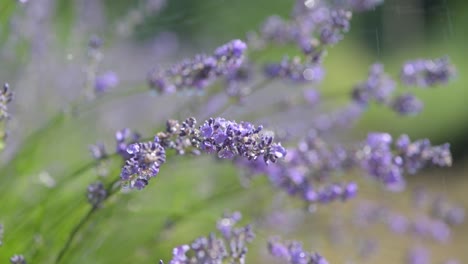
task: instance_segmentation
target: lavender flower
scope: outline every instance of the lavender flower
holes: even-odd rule
[[[384,68],[382,64],[374,64],[370,67],[367,80],[355,86],[353,90],[352,95],[353,100],[359,104],[366,106],[372,99],[379,103],[386,103],[394,91],[396,85],[394,81],[384,72]]]
[[[156,137],[154,141],[142,143],[135,143],[128,146],[127,151],[131,156],[130,158],[126,160],[120,176],[121,180],[121,184],[124,189],[130,188],[131,189],[135,188],[139,190],[143,189],[148,183],[151,178],[156,177],[159,172],[160,165],[162,165],[166,160],[166,155],[165,150],[159,143],[159,139]]]
[[[91,145],[89,146],[89,150],[91,153],[92,157],[96,160],[105,160],[108,156],[108,154],[105,148],[104,144],[100,143],[96,143],[98,144]]]
[[[90,184],[87,189],[87,198],[89,203],[94,207],[100,207],[102,202],[106,199],[107,195],[107,192],[102,182],[95,182],[97,183]]]
[[[161,93],[173,93],[180,90],[189,89],[201,90],[210,85],[216,78],[227,75],[236,70],[241,66],[244,58],[244,53],[247,47],[245,43],[240,40],[234,40],[226,44],[217,48],[212,56],[202,55],[197,55],[192,59],[183,61],[166,70],[155,70],[149,74],[149,81],[150,87]]]
[[[216,153],[219,158],[226,159],[231,159],[237,156],[243,157],[255,161],[258,157],[262,156],[265,163],[275,162],[279,159],[286,157],[286,150],[278,143],[273,142],[273,136],[261,135],[262,126],[256,127],[250,123],[246,122],[242,122],[238,123],[217,117],[219,118],[210,118],[197,128],[195,118],[189,118],[180,125],[178,121],[172,120],[168,120],[166,132],[157,133],[157,137],[161,140],[161,144],[164,148],[175,149],[178,154],[184,154],[188,151],[197,154],[201,151],[208,153]]]
[[[25,259],[22,255],[15,255],[10,258],[10,263],[13,264],[25,264],[27,263]]]
[[[419,113],[423,110],[423,102],[417,98],[413,95],[408,93],[401,95],[393,99],[393,103],[392,104],[394,111],[403,115],[415,115]]]
[[[247,245],[253,241],[254,234],[250,225],[242,227],[233,227],[241,218],[240,213],[236,212],[232,214],[226,214],[223,218],[218,221],[218,229],[221,233],[221,238],[218,238],[213,232],[207,237],[200,237],[195,240],[189,245],[182,245],[173,249],[173,257],[169,264],[186,264],[205,263],[210,264],[233,263],[245,263],[245,256],[247,252]]]
[[[96,94],[99,94],[107,92],[110,89],[114,88],[119,84],[119,80],[117,75],[113,72],[107,72],[97,77],[96,78],[94,86],[94,87]]]
[[[449,167],[452,163],[452,157],[450,151],[450,144],[444,144],[440,146],[432,146],[428,139],[423,139],[411,142],[407,135],[401,135],[396,141],[395,145],[399,155],[397,159],[409,174],[414,174],[424,167],[431,165],[442,167]]]
[[[448,57],[444,57],[431,60],[425,60],[423,59],[408,61],[403,65],[400,78],[403,83],[410,86],[429,87],[441,84],[445,84],[456,75],[455,67],[451,63]]]
[[[269,240],[268,247],[270,254],[276,258],[286,261],[291,264],[328,264],[328,261],[323,257],[317,253],[310,253],[304,250],[301,243],[294,241],[290,241],[285,243],[280,241],[279,237],[274,237]]]
[[[316,64],[310,63],[302,64],[298,57],[293,58],[292,60],[286,57],[281,62],[277,64],[273,63],[266,65],[265,69],[265,73],[268,77],[273,78],[281,78],[286,79],[297,82],[321,82],[324,76],[324,71],[321,66]]]
[[[241,99],[251,93],[250,87],[248,85],[251,80],[252,82],[254,72],[253,71],[253,65],[247,62],[243,62],[240,67],[233,71],[230,71],[226,76],[226,81],[225,90],[227,95]]]
[[[129,129],[128,128],[124,128],[124,129],[119,130],[115,133],[116,149],[116,153],[121,156],[122,156],[124,160],[125,160],[129,159],[131,155],[127,152],[127,150],[128,146],[132,144],[137,142],[140,138],[141,137],[139,133],[135,132],[133,132]]]
[[[430,255],[429,251],[425,248],[421,247],[413,247],[408,251],[407,256],[406,263],[409,264],[429,264],[430,262]]]
[[[452,226],[459,225],[463,223],[465,218],[465,210],[464,208],[450,203],[444,199],[438,198],[432,202],[430,210],[431,216],[435,218],[443,221],[447,224]]]

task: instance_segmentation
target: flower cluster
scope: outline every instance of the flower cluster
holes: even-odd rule
[[[259,162],[253,162],[240,160],[236,163],[251,175],[265,174],[275,187],[282,189],[291,196],[296,196],[308,203],[316,203],[325,204],[338,200],[345,201],[356,196],[359,187],[354,181],[335,183],[332,176],[356,168],[363,170],[370,176],[383,184],[386,189],[397,191],[403,190],[406,184],[404,177],[405,173],[413,174],[425,167],[432,165],[442,167],[451,166],[452,160],[448,144],[433,147],[428,139],[424,139],[411,142],[406,134],[398,138],[392,147],[392,136],[386,133],[370,133],[366,141],[360,144],[346,148],[338,145],[330,147],[317,132],[312,131],[304,139],[299,142],[297,147],[288,149],[288,154],[284,161],[267,166]]]
[[[403,176],[404,172],[412,174],[427,166],[432,165],[443,167],[451,166],[452,160],[448,143],[441,146],[431,146],[429,139],[424,139],[411,142],[407,135],[403,135],[398,138],[395,143],[396,154],[392,148],[392,138],[390,134],[384,133],[370,133],[363,147],[357,154],[361,163],[362,168],[371,176],[377,179],[384,184],[388,189],[397,191],[403,189],[405,185]]]
[[[169,264],[191,264],[202,263],[211,264],[234,263],[245,263],[245,256],[247,252],[247,245],[252,242],[255,235],[254,234],[251,226],[249,225],[242,227],[235,227],[241,218],[241,214],[237,212],[230,214],[226,214],[218,221],[217,228],[221,234],[221,238],[218,237],[213,233],[206,237],[200,237],[196,239],[189,245],[185,244],[177,247],[173,249],[173,256]]]
[[[286,262],[282,263],[297,264],[328,264],[328,261],[318,253],[310,253],[304,250],[302,244],[299,242],[295,241],[281,242],[279,238],[276,237],[269,240],[268,247],[269,251],[272,256]]]
[[[104,200],[105,200],[107,196],[107,192],[102,182],[95,182],[97,183],[90,184],[87,189],[87,198],[89,203],[94,207],[99,207]]]
[[[148,183],[150,179],[158,175],[160,167],[166,160],[166,154],[165,149],[161,146],[157,137],[152,141],[141,143],[135,143],[128,146],[127,151],[131,156],[130,158],[126,160],[120,175],[122,188],[125,189],[131,189],[135,188],[139,190],[143,189]]]
[[[456,73],[455,67],[451,63],[448,57],[439,58],[430,60],[422,59],[408,61],[404,64],[402,68],[400,77],[403,83],[408,86],[429,87],[441,84],[445,84],[451,79],[455,77]]]
[[[149,75],[149,83],[151,88],[162,94],[171,93],[185,89],[202,90],[213,82],[216,78],[230,74],[241,66],[247,46],[245,43],[240,40],[236,39],[216,49],[213,55],[209,56],[205,55],[198,55],[190,60],[185,60],[173,66],[169,69],[163,70],[159,69],[152,71]]]
[[[218,158],[225,159],[232,159],[235,157],[241,157],[251,160],[256,160],[261,156],[265,164],[274,163],[278,160],[286,157],[286,149],[279,143],[273,142],[273,137],[268,135],[261,135],[262,126],[256,127],[250,123],[246,122],[238,123],[221,118],[211,118],[204,122],[204,124],[196,127],[196,118],[189,118],[181,123],[175,120],[168,120],[166,131],[158,133],[153,142],[139,143],[131,144],[127,146],[126,151],[130,156],[122,170],[121,177],[123,186],[133,188],[142,189],[147,185],[150,178],[156,176],[159,172],[160,165],[166,161],[166,149],[174,149],[179,156],[188,153],[199,155],[202,151],[206,153],[216,153]]]
[[[297,57],[290,59],[286,57],[279,63],[271,63],[266,65],[265,69],[265,73],[267,77],[274,78],[278,78],[287,79],[296,82],[319,82],[323,80],[324,74],[324,69],[315,62],[309,62],[302,64],[299,57]]]
[[[219,158],[226,159],[231,159],[235,157],[243,157],[251,160],[255,160],[262,155],[264,163],[274,163],[279,159],[286,157],[286,150],[278,143],[273,142],[273,137],[269,135],[262,135],[261,133],[263,126],[256,127],[252,124],[247,122],[237,122],[219,118],[210,118],[197,128],[195,118],[189,118],[180,124],[177,120],[169,120],[167,123],[167,128],[165,132],[158,133],[157,136],[161,141],[161,145],[165,148],[175,149],[178,154],[184,154],[189,150],[196,155],[200,150],[207,153],[216,153]]]
[[[10,258],[10,263],[13,264],[25,264],[27,263],[24,257],[25,256],[19,255],[15,255]]]
[[[425,242],[433,243],[433,242],[445,244],[449,242],[452,238],[452,229],[456,224],[447,219],[433,214],[431,210],[436,206],[434,203],[441,199],[424,193],[424,198],[419,197],[415,197],[416,206],[411,214],[406,214],[390,207],[372,201],[361,202],[355,211],[354,222],[357,229],[361,230],[364,228],[372,228],[376,225],[384,225],[391,233],[403,236],[407,236],[408,239],[418,241],[418,246],[409,248],[407,254],[407,264],[420,263],[429,263],[430,257],[428,253],[422,254],[428,250],[423,246]],[[449,206],[448,201],[444,201],[445,206]],[[465,210],[459,209],[462,216]],[[424,262],[418,262],[417,259],[424,259]],[[457,208],[452,205],[450,205],[451,208]],[[464,221],[460,217],[458,221]],[[416,194],[421,191],[413,193]]]
[[[101,94],[106,92],[110,89],[115,88],[119,83],[119,79],[116,73],[110,71],[96,77],[94,87],[96,94]]]

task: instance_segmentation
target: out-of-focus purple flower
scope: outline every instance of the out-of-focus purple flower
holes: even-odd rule
[[[410,228],[414,235],[420,238],[427,239],[432,239],[437,242],[444,243],[448,241],[451,237],[451,231],[449,226],[442,221],[432,219],[426,216],[421,216],[414,219],[411,224]]]
[[[392,137],[386,133],[369,133],[366,143],[362,151],[359,155],[361,161],[362,167],[368,174],[384,184],[387,189],[394,191],[400,191],[404,189],[405,185],[402,168],[394,158],[391,147]]]
[[[97,144],[89,146],[89,149],[93,158],[96,160],[103,160],[107,158],[108,156],[108,154],[103,143],[98,143]]]
[[[374,64],[370,67],[367,80],[355,86],[352,93],[352,97],[354,101],[358,103],[363,105],[367,105],[372,99],[379,103],[386,103],[395,90],[396,85],[394,81],[384,72],[384,68],[382,64]]]
[[[148,75],[150,87],[161,93],[173,93],[185,89],[202,90],[213,82],[216,78],[227,75],[236,70],[241,66],[244,59],[244,54],[247,47],[245,43],[237,39],[217,48],[212,56],[202,55],[197,55],[192,59],[187,59],[173,66],[169,69],[163,70],[158,69],[153,71]]]
[[[429,264],[430,262],[430,253],[426,248],[420,247],[413,247],[408,251],[406,261],[407,264]]]
[[[181,264],[186,263],[188,262],[188,258],[186,255],[186,253],[190,250],[190,246],[188,245],[183,245],[176,247],[173,249],[173,253],[172,260],[168,263],[171,264]]]
[[[290,80],[296,82],[321,82],[325,74],[323,69],[320,65],[312,63],[301,63],[300,58],[296,57],[292,59],[286,57],[279,63],[275,63],[267,64],[265,68],[265,73],[268,77],[275,78],[280,78]]]
[[[96,77],[94,88],[96,93],[99,94],[107,92],[108,90],[116,87],[119,83],[119,79],[116,73],[112,72],[108,72]]]
[[[422,59],[408,61],[403,65],[400,76],[402,82],[409,86],[429,87],[442,84],[446,84],[450,80],[455,77],[456,73],[455,67],[451,63],[448,57],[439,58],[430,60]]]
[[[245,263],[245,256],[247,252],[247,245],[252,242],[255,235],[254,234],[250,225],[242,227],[234,227],[231,222],[227,225],[229,226],[227,234],[226,226],[223,223],[221,228],[222,238],[219,238],[213,233],[206,237],[200,237],[196,239],[189,245],[184,245],[174,248],[173,253],[173,259],[168,263],[173,264],[206,263],[224,263],[228,261],[235,261],[235,263]],[[229,219],[235,222],[240,221],[240,213],[235,212],[227,217],[220,220],[217,225],[224,220]]]
[[[397,214],[393,214],[388,216],[387,220],[387,224],[391,231],[395,233],[401,234],[405,234],[409,228],[410,226],[410,221],[403,215]]]
[[[107,192],[102,182],[95,182],[97,183],[90,184],[87,189],[87,198],[89,203],[94,207],[99,207],[104,200],[105,200],[107,196]]]
[[[321,94],[315,89],[305,89],[303,93],[304,98],[309,105],[315,106],[320,100]]]
[[[116,149],[116,153],[121,156],[122,156],[124,160],[130,159],[131,155],[127,151],[127,149],[129,145],[137,142],[140,138],[140,134],[133,132],[129,129],[128,128],[124,128],[124,129],[119,130],[115,133]]]
[[[225,237],[229,239],[231,237],[233,230],[234,226],[241,220],[242,216],[239,212],[235,212],[230,214],[225,214],[222,218],[218,220],[217,224],[217,228],[221,234]]]
[[[392,107],[394,111],[402,115],[415,115],[419,113],[423,110],[423,106],[424,106],[423,102],[413,95],[408,93],[398,96],[393,99]]]
[[[13,264],[25,264],[27,263],[23,255],[15,255],[10,258],[10,263]]]
[[[465,209],[462,207],[454,205],[443,199],[439,197],[432,202],[430,210],[431,215],[435,218],[443,221],[449,225],[459,225],[463,223],[465,218]]]
[[[421,169],[429,165],[433,165],[441,167],[447,167],[451,166],[452,162],[452,157],[450,151],[450,144],[445,144],[438,146],[432,146],[428,139],[417,140],[412,143],[407,135],[402,135],[397,141],[396,147],[398,151],[398,154],[405,169],[408,173],[413,174],[417,172]]]
[[[271,255],[274,257],[291,264],[328,264],[328,261],[326,259],[316,252],[310,253],[304,250],[300,242],[294,241],[281,242],[280,238],[274,237],[269,240],[268,245],[268,249]]]
[[[243,99],[243,98],[251,93],[249,82],[253,79],[253,65],[245,61],[240,67],[233,71],[231,71],[226,75],[226,79],[225,90],[228,95],[239,99]]]

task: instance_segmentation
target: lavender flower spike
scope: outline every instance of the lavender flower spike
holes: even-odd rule
[[[301,243],[294,241],[287,242],[285,243],[281,242],[279,238],[275,237],[271,238],[268,244],[268,248],[271,255],[279,259],[287,261],[282,263],[297,264],[328,264],[328,261],[318,253],[310,253],[304,250]]]
[[[158,133],[153,142],[139,143],[135,143],[127,146],[126,151],[130,156],[126,159],[126,163],[121,172],[121,179],[124,187],[142,189],[148,184],[149,179],[156,176],[159,172],[160,166],[166,161],[166,149],[174,149],[178,155],[183,155],[187,153],[198,155],[202,152],[209,153],[216,153],[218,158],[225,159],[232,159],[235,157],[243,157],[253,161],[262,156],[264,163],[274,163],[279,159],[286,157],[286,149],[279,143],[273,142],[273,137],[268,135],[261,135],[262,126],[256,127],[250,123],[230,121],[223,118],[211,118],[205,121],[203,125],[196,127],[196,119],[192,117],[187,119],[181,123],[175,120],[168,120],[166,131]]]
[[[454,66],[450,62],[449,57],[443,57],[438,59],[428,60],[423,60],[423,59],[408,61],[404,64],[402,68],[400,77],[402,82],[407,85],[412,86],[424,87],[429,87],[441,84],[445,84],[456,75],[456,71]]]
[[[150,179],[158,175],[160,165],[166,161],[165,149],[160,145],[157,136],[153,142],[135,143],[128,146],[127,151],[131,156],[129,159],[127,159],[120,175],[123,188],[135,188],[141,190],[147,185]]]
[[[261,156],[265,163],[273,163],[286,156],[286,149],[279,143],[272,142],[274,137],[260,134],[263,128],[262,126],[256,127],[250,123],[246,122],[240,122],[230,121],[220,117],[216,118],[210,118],[197,128],[195,118],[189,118],[180,124],[177,120],[169,120],[167,123],[167,128],[165,132],[158,133],[157,136],[161,141],[161,145],[165,148],[175,149],[180,155],[190,152],[194,154],[199,154],[201,150],[206,153],[216,153],[219,158],[226,159],[231,159],[237,156],[246,158],[250,160],[255,160]]]
[[[244,59],[244,54],[247,48],[246,44],[240,40],[236,39],[228,43],[217,48],[212,56],[201,54],[196,56],[192,59],[187,59],[173,66],[169,69],[164,70],[158,69],[150,73],[149,78],[150,87],[160,93],[173,93],[185,89],[190,90],[192,89],[201,90],[210,85],[216,78],[227,75],[240,67]]]

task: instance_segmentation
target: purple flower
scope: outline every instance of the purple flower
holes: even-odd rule
[[[415,115],[420,113],[423,109],[423,102],[414,96],[414,95],[408,93],[399,96],[393,99],[392,108],[398,113],[402,115]]]
[[[10,258],[10,263],[13,264],[25,264],[27,263],[25,259],[22,255],[15,255]]]
[[[372,99],[379,103],[386,103],[394,91],[396,86],[394,81],[384,72],[384,68],[382,64],[374,64],[370,67],[367,80],[355,86],[352,93],[352,97],[354,101],[362,105],[367,105]]]
[[[226,263],[229,261],[236,260],[236,263],[245,263],[245,256],[247,252],[247,245],[253,241],[254,234],[250,225],[242,227],[235,227],[235,225],[241,218],[240,213],[235,212],[232,214],[226,214],[223,218],[218,221],[218,228],[221,232],[222,238],[218,238],[215,233],[211,233],[208,237],[200,237],[196,239],[189,245],[185,245],[179,246],[173,249],[173,259],[168,263],[173,264],[204,263]]]
[[[310,253],[304,250],[301,243],[296,241],[292,241],[282,242],[279,237],[274,237],[269,239],[268,245],[268,249],[271,255],[276,258],[280,260],[284,263],[297,264],[328,264],[328,261],[326,259],[316,252]]]
[[[97,144],[89,146],[89,149],[93,158],[96,160],[105,160],[108,156],[107,152],[103,143],[97,143]]]
[[[161,141],[161,144],[164,148],[175,149],[178,154],[184,154],[188,152],[196,153],[196,150],[201,150],[208,153],[216,152],[219,158],[227,159],[231,159],[238,156],[246,158],[250,160],[255,160],[261,156],[266,163],[274,162],[285,157],[286,153],[286,149],[279,144],[274,142],[272,137],[263,135],[260,133],[263,127],[261,126],[256,127],[249,123],[243,122],[239,123],[221,118],[210,118],[197,128],[195,118],[189,118],[181,124],[175,120],[168,121],[166,132],[162,132],[157,134]]]
[[[143,189],[148,183],[151,178],[156,177],[159,172],[160,165],[162,165],[166,160],[165,149],[156,141],[141,143],[135,143],[128,146],[127,151],[130,156],[126,161],[120,175],[122,187],[131,189],[135,188],[139,190]]]
[[[123,128],[125,129],[118,130],[115,134],[116,148],[116,153],[121,156],[126,160],[130,158],[131,154],[127,153],[128,146],[132,144],[137,142],[140,138],[140,136],[138,133],[134,132],[127,128]]]
[[[95,182],[97,183],[90,184],[87,189],[87,198],[89,203],[94,207],[99,207],[104,200],[105,200],[107,196],[107,192],[102,182]]]
[[[455,77],[456,73],[455,68],[451,63],[448,57],[444,57],[431,60],[420,59],[416,60],[408,61],[403,65],[400,76],[402,82],[407,85],[412,86],[418,86],[423,88],[448,83],[449,80]]]
[[[244,59],[244,54],[247,47],[245,43],[240,40],[234,40],[226,44],[217,48],[212,56],[208,56],[203,54],[197,55],[192,59],[187,59],[165,70],[158,69],[151,72],[149,76],[149,81],[150,87],[161,93],[173,93],[185,89],[189,89],[202,90],[213,83],[216,78],[230,74],[235,71],[241,66]]]
[[[275,63],[267,64],[265,68],[265,73],[268,77],[275,78],[280,78],[290,80],[296,82],[321,82],[324,76],[324,72],[323,68],[319,65],[312,62],[301,63],[300,58],[296,57],[292,59],[286,57],[279,63]]]
[[[430,262],[430,254],[428,250],[422,247],[414,247],[409,250],[407,254],[407,258],[406,263],[409,264],[429,264]]]
[[[113,72],[108,72],[96,77],[94,88],[96,93],[99,94],[106,92],[110,89],[114,88],[119,84],[119,80],[117,75]]]

